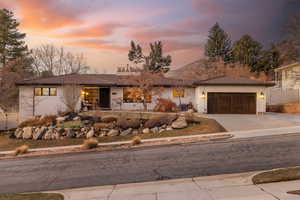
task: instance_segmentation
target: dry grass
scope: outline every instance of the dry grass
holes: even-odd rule
[[[40,119],[41,118],[36,118],[27,120],[23,122],[18,126],[20,127],[33,126],[41,126],[50,125],[52,121],[56,119],[58,117],[55,115],[47,115]]]
[[[142,140],[140,136],[134,136],[132,140],[132,144],[133,146],[138,145],[142,143]]]
[[[300,178],[300,167],[294,167],[296,168],[292,168],[278,169],[260,173],[256,175],[252,178],[253,183],[255,184],[259,184],[277,182],[288,181],[295,180],[299,180]]]
[[[59,194],[51,193],[34,193],[30,194],[0,194],[0,200],[64,200],[64,199],[63,195]]]
[[[91,138],[84,141],[84,142],[81,146],[81,148],[86,150],[88,149],[92,149],[98,147],[98,140],[94,138]]]
[[[29,147],[28,145],[23,145],[21,146],[16,148],[14,154],[15,156],[24,154],[28,153]]]

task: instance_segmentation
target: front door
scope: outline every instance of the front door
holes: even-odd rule
[[[109,109],[110,109],[110,88],[100,88],[99,91],[99,104],[100,108]]]

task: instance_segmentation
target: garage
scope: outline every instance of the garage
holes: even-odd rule
[[[209,115],[210,114],[255,114],[256,112],[256,93],[232,93],[212,92],[208,92],[207,95],[207,101],[208,105],[207,106]]]

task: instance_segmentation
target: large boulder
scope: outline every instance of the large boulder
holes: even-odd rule
[[[138,119],[129,119],[122,118],[118,119],[118,120],[116,124],[117,127],[124,129],[130,129],[128,128],[136,129],[140,128],[140,120]]]
[[[150,129],[148,128],[146,128],[142,130],[142,133],[147,134],[151,133],[150,132]]]
[[[95,133],[94,128],[92,128],[87,132],[86,137],[87,139],[91,138],[95,136]]]
[[[107,136],[118,136],[120,134],[119,131],[120,130],[113,129],[111,130],[107,133]]]
[[[23,133],[22,138],[25,139],[32,139],[33,133],[33,128],[31,127],[26,127],[24,128],[23,129]]]
[[[33,135],[33,139],[36,140],[41,140],[45,134],[47,130],[47,127],[40,127],[42,128],[38,128],[34,131]]]
[[[165,124],[167,125],[171,125],[173,121],[177,119],[177,116],[175,115],[165,115],[161,116],[148,119],[144,125],[145,128],[150,128],[150,129],[155,127],[159,127],[165,125]]]
[[[173,122],[171,126],[173,127],[171,128],[178,129],[186,128],[188,125],[186,120],[185,117],[180,117],[175,121]]]
[[[153,127],[152,129],[151,127],[151,132],[155,134],[158,133],[159,133],[159,128],[157,127]]]
[[[56,121],[58,124],[63,123],[66,119],[66,117],[58,117],[57,116]]]

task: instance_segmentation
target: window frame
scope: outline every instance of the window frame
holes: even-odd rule
[[[130,90],[134,90],[138,89],[141,94],[142,90],[139,88],[133,88],[129,87],[127,88],[123,88],[123,98],[122,96],[123,103],[143,103],[143,102],[142,98],[141,98],[137,100],[132,98],[131,99],[129,98],[128,100],[128,97],[129,95],[126,96],[127,98],[126,100],[125,98],[125,93],[129,93],[127,92],[126,91],[126,90],[130,92]],[[149,98],[146,98],[146,99],[145,103],[152,103],[152,95],[149,91]]]
[[[57,88],[55,87],[35,87],[34,90],[34,96],[46,96],[44,97],[49,96],[57,96]],[[55,95],[53,95],[51,94],[51,90],[55,89],[53,90],[55,90],[55,94],[54,92]],[[38,91],[39,89],[39,93]],[[45,92],[46,91],[48,92]]]

